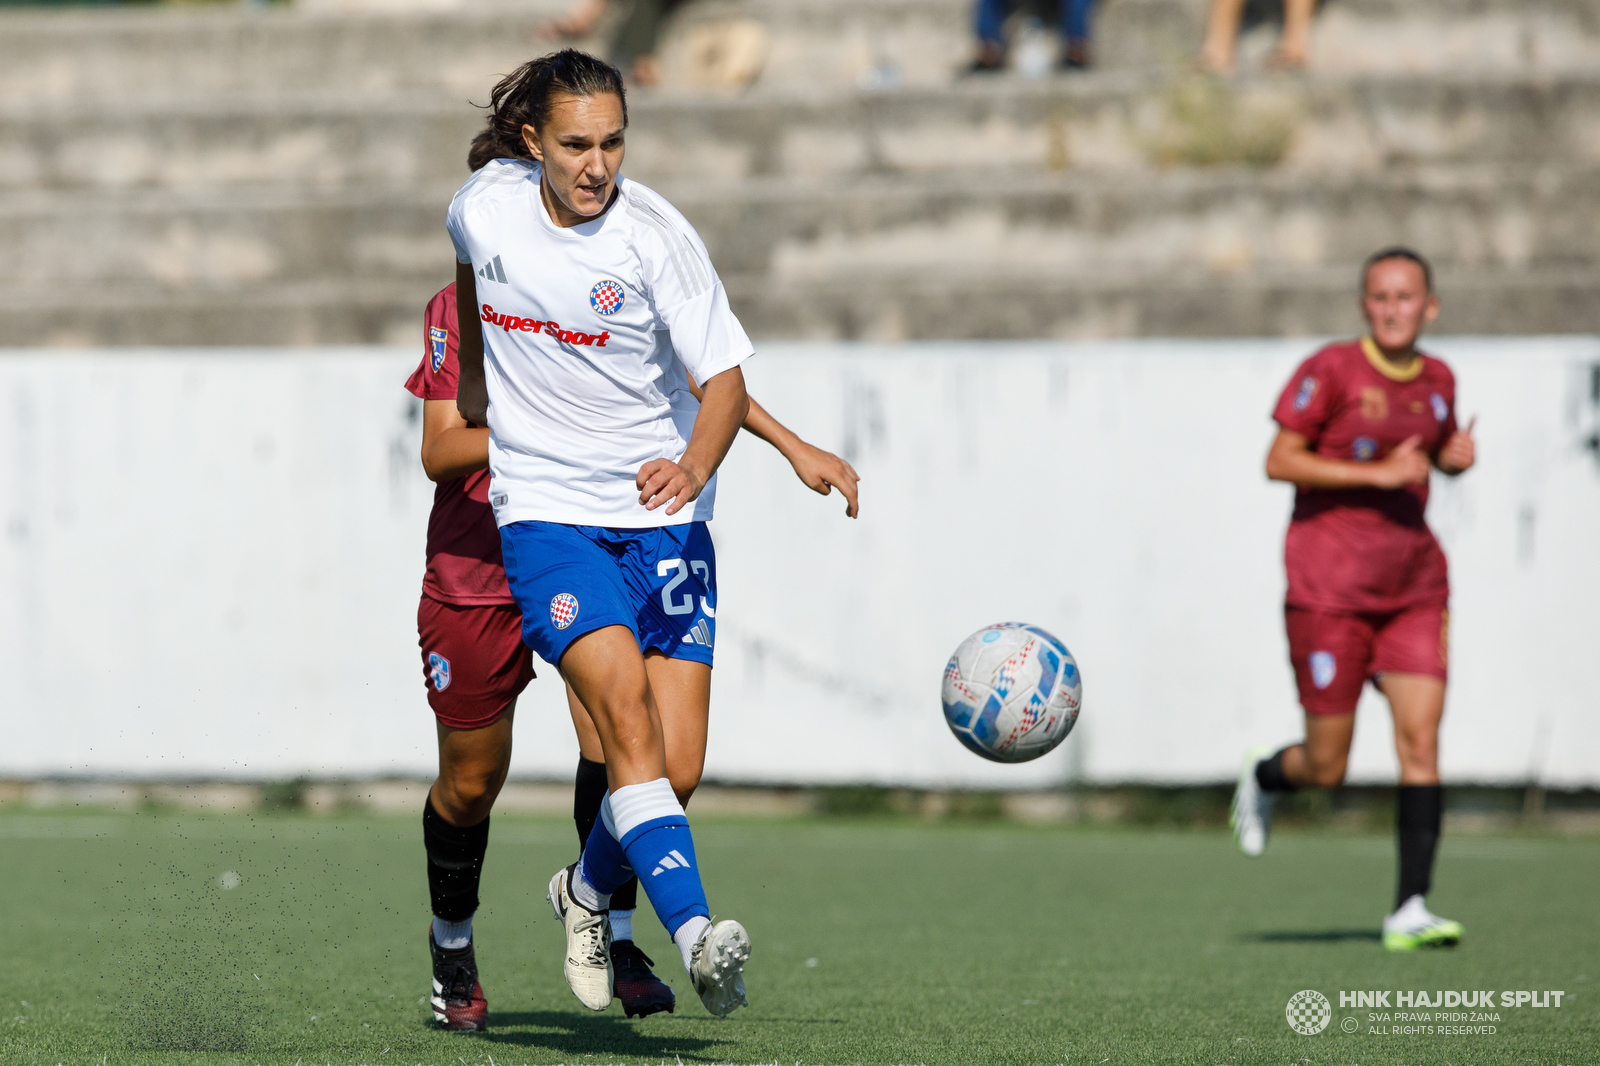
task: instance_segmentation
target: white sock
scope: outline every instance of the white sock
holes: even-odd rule
[[[699,915],[689,918],[672,936],[681,953],[684,967],[687,972],[691,966],[694,945],[698,940],[703,930],[711,924],[708,918]]]
[[[632,924],[633,910],[619,910],[613,909],[610,913],[610,920],[613,941],[620,940],[633,940]]]
[[[434,940],[439,947],[446,950],[459,950],[468,946],[472,935],[472,916],[460,921],[447,921],[436,916],[433,920],[432,928]]]
[[[569,882],[568,892],[573,899],[588,910],[598,912],[608,910],[610,894],[601,894],[583,877],[581,861],[575,868]]]

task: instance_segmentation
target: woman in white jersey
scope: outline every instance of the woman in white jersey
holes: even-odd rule
[[[521,135],[533,161],[497,159],[476,173],[453,199],[447,225],[456,248],[461,377],[457,403],[464,418],[490,427],[490,500],[500,529],[508,583],[523,614],[523,639],[567,680],[593,719],[604,753],[610,791],[579,861],[551,878],[550,901],[567,932],[566,978],[581,1002],[598,1011],[611,1003],[608,896],[637,871],[654,908],[678,946],[696,991],[712,1014],[725,1015],[745,1002],[742,969],[749,952],[749,936],[735,920],[711,923],[688,823],[667,776],[663,719],[706,721],[715,630],[715,557],[704,523],[712,516],[716,471],[749,408],[739,365],[754,352],[698,237],[680,213],[651,191],[619,177],[627,116],[620,73],[600,60],[569,49],[528,63],[495,87],[491,122],[504,139]],[[691,374],[703,394],[698,403],[688,385]]]

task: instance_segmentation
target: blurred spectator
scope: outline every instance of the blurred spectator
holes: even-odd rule
[[[1206,32],[1199,58],[1201,69],[1217,74],[1231,74],[1235,66],[1235,46],[1247,0],[1210,0]],[[1278,45],[1267,64],[1270,70],[1302,70],[1306,66],[1309,42],[1309,29],[1317,0],[1283,0],[1283,23]]]
[[[685,0],[633,0],[630,11],[616,32],[608,51],[609,61],[626,73],[632,81],[642,86],[654,86],[660,82],[660,68],[655,55],[662,21]],[[562,17],[549,25],[546,30],[552,35],[567,39],[581,38],[590,35],[609,6],[610,0],[578,0],[577,4]]]
[[[1021,0],[976,0],[975,27],[979,45],[979,55],[968,70],[973,73],[997,72],[1006,66],[1008,48],[1005,36],[1005,22],[1021,4]],[[1058,0],[1059,28],[1064,44],[1057,66],[1068,69],[1082,69],[1091,66],[1090,15],[1094,0]]]

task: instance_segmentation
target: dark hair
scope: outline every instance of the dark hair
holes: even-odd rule
[[[1366,280],[1372,267],[1381,262],[1393,259],[1399,259],[1409,261],[1419,266],[1424,275],[1426,290],[1431,294],[1433,278],[1431,265],[1421,254],[1407,247],[1401,246],[1393,246],[1378,251],[1369,256],[1364,263],[1361,274],[1363,291],[1365,290]]]
[[[522,138],[522,126],[529,125],[541,130],[549,117],[554,96],[562,94],[585,97],[607,94],[617,95],[622,107],[624,128],[628,120],[625,90],[620,71],[605,61],[583,52],[568,48],[527,62],[499,81],[492,90],[488,128],[500,152],[515,146],[514,158],[529,158]]]
[[[475,172],[494,159],[503,158],[531,159],[525,143],[520,136],[513,143],[504,143],[493,126],[487,126],[473,138],[467,160],[470,171]]]

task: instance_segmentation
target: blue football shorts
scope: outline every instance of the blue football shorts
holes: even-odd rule
[[[610,625],[624,625],[634,634],[641,652],[655,649],[670,657],[712,664],[715,635],[716,567],[712,541],[704,521],[656,528],[626,529],[523,520],[500,528],[504,560],[510,590],[522,613],[522,640],[546,662],[556,666],[571,642],[586,633]]]

